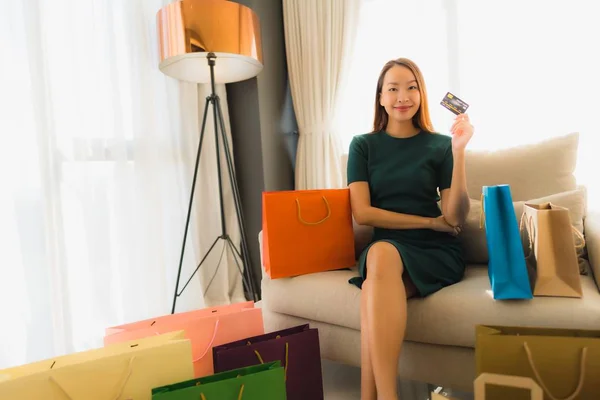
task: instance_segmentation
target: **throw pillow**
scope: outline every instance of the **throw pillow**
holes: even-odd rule
[[[576,166],[579,137],[579,133],[571,133],[563,136],[550,138],[537,143],[492,151],[468,150],[465,159],[468,191],[472,196],[481,193],[482,187],[501,184],[510,184],[513,201],[523,201],[577,189],[574,171]]]

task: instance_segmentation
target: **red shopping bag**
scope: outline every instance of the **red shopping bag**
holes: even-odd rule
[[[262,314],[262,309],[254,307],[254,303],[250,301],[240,303],[163,316],[105,329],[104,345],[137,339],[169,332],[184,330],[186,338],[191,340],[194,366],[194,377],[200,377],[214,374],[212,351],[214,346],[231,342],[253,336],[264,334],[264,326]]]

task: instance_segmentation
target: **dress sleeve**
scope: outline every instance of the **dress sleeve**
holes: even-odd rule
[[[438,185],[440,192],[451,187],[452,178],[453,170],[453,162],[452,145],[450,141],[449,141],[443,154],[441,162],[439,166],[438,175]]]
[[[361,181],[368,181],[368,153],[366,144],[362,137],[355,136],[352,140],[349,149],[349,153],[347,165],[347,181],[348,185],[354,182]]]

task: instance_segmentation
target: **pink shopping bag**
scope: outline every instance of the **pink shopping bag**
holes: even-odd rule
[[[145,337],[181,330],[185,331],[185,337],[191,340],[194,368],[194,374],[196,378],[214,374],[212,347],[240,340],[245,338],[264,334],[264,326],[262,314],[262,309],[254,307],[254,302],[245,302],[164,316],[109,328],[105,330],[104,345],[139,339]]]

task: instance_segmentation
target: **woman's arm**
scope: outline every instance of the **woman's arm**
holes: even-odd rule
[[[348,163],[347,169],[351,204],[353,217],[358,224],[380,228],[395,229],[417,229],[430,227],[430,223],[429,219],[423,217],[396,213],[377,208],[371,206],[370,197],[368,165],[368,144],[363,136],[361,135],[354,137],[350,145]]]
[[[445,189],[441,191],[442,208],[442,212],[447,222],[453,226],[459,226],[464,224],[470,210],[470,201],[467,190],[465,166],[465,151],[464,150],[453,151],[453,166],[451,186],[449,189]]]
[[[452,138],[452,153],[453,163],[452,176],[450,188],[441,190],[442,208],[442,213],[449,224],[453,226],[460,226],[465,222],[470,209],[470,201],[467,190],[465,160],[465,150],[468,143],[472,137],[474,132],[474,128],[471,124],[468,115],[464,114],[460,114],[456,118],[454,123],[451,128]]]
[[[428,229],[455,234],[459,234],[458,230],[448,224],[443,217],[433,218],[398,213],[385,210],[371,206],[370,201],[370,193],[368,183],[364,181],[360,181],[349,184],[352,210],[354,218],[358,224],[387,229]]]
[[[413,215],[397,213],[370,206],[370,193],[368,183],[362,181],[349,184],[350,191],[352,211],[354,218],[359,225],[365,225],[379,228],[394,229],[422,229],[431,227],[431,218],[422,217]]]

